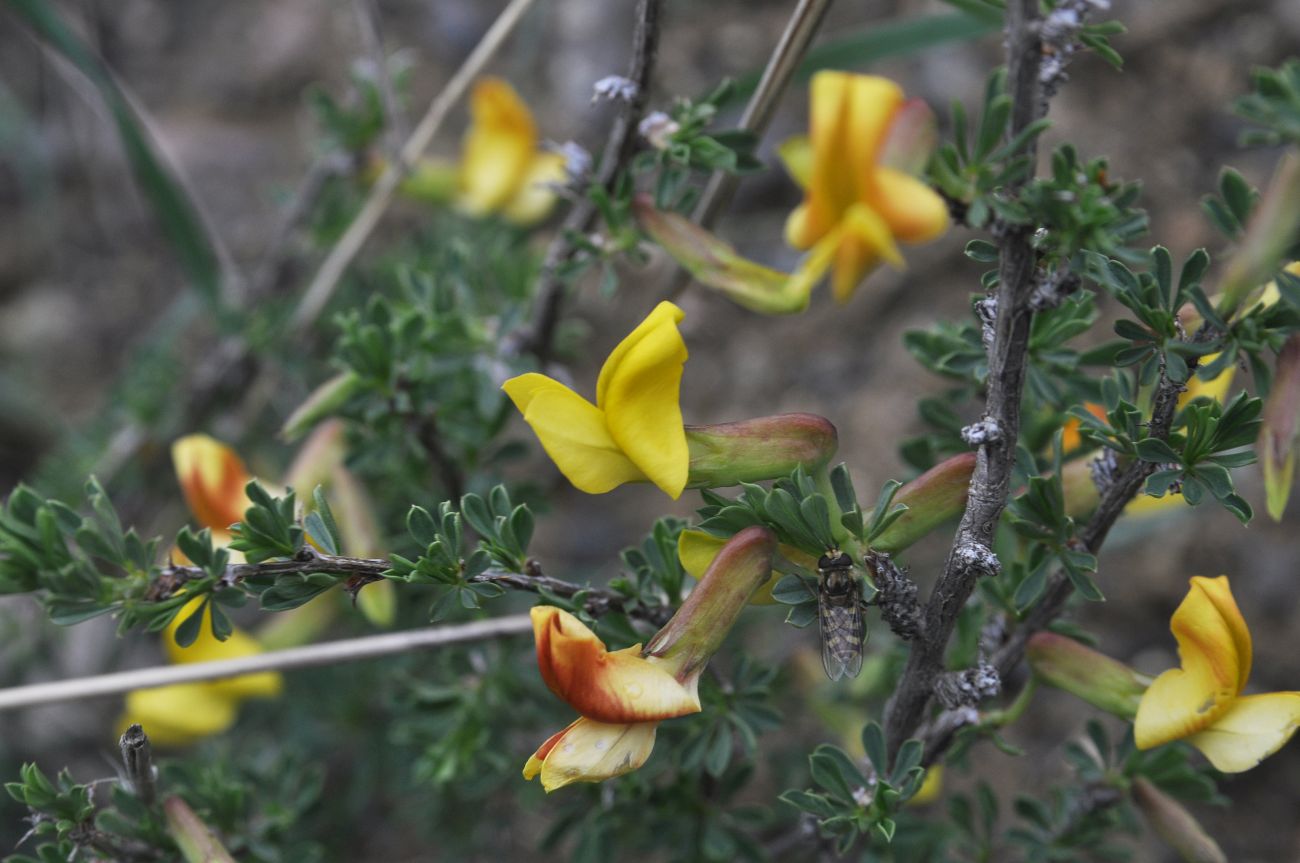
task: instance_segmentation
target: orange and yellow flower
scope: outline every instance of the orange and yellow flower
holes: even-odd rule
[[[825,70],[812,78],[810,136],[785,143],[780,152],[792,176],[805,189],[805,200],[790,216],[786,224],[787,243],[809,253],[792,279],[801,287],[795,293],[808,293],[830,269],[834,298],[845,302],[864,278],[883,261],[899,269],[905,265],[897,243],[925,243],[942,235],[950,225],[947,205],[936,192],[902,167],[923,168],[930,151],[924,145],[928,108],[919,100],[906,101],[898,84],[881,77]],[[890,142],[894,135],[908,138],[907,145]]]
[[[698,587],[691,593],[670,621],[643,648],[639,645],[612,653],[578,618],[558,608],[540,606],[531,610],[540,672],[548,687],[582,716],[543,743],[528,760],[522,772],[525,779],[538,777],[547,792],[581,781],[599,782],[638,769],[652,752],[658,722],[700,711],[697,687],[699,676],[756,589],[768,579],[776,537],[764,527],[749,527],[735,535],[716,558]]]
[[[1182,738],[1200,750],[1220,772],[1239,772],[1249,769],[1284,746],[1300,725],[1300,691],[1242,696],[1250,673],[1252,661],[1252,638],[1232,595],[1226,575],[1217,578],[1193,577],[1189,593],[1172,616],[1171,629],[1178,643],[1181,667],[1163,672],[1151,683],[1138,706],[1134,729],[1136,746],[1144,750]]]

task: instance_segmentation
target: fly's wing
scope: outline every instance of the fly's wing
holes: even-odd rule
[[[822,657],[824,668],[830,680],[834,681],[846,677],[853,678],[858,676],[862,669],[865,625],[858,589],[836,596],[823,589],[819,594],[819,625],[822,643]]]

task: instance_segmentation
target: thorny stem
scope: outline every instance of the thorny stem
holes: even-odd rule
[[[548,359],[559,320],[566,286],[562,271],[578,251],[576,239],[590,231],[598,212],[595,202],[589,195],[583,197],[570,211],[547,251],[539,278],[529,327],[513,335],[507,348],[508,353],[533,353],[544,367]],[[636,130],[648,100],[648,90],[657,52],[661,0],[639,0],[636,14],[637,18],[627,79],[635,86],[611,128],[601,156],[599,172],[592,185],[610,191],[634,152],[636,145]]]
[[[475,583],[493,583],[508,589],[539,593],[543,591],[565,598],[583,594],[586,610],[595,617],[618,612],[661,625],[672,611],[662,606],[629,605],[624,595],[608,589],[577,584],[545,575],[537,562],[529,560],[525,574],[491,568],[469,579]],[[255,563],[229,564],[219,581],[220,587],[230,587],[254,577],[320,573],[347,576],[352,579],[348,589],[359,590],[366,584],[380,580],[391,567],[390,560],[378,558],[359,558],[325,554],[305,545],[293,558]],[[200,567],[172,565],[163,568],[145,597],[152,601],[160,601],[175,595],[187,583],[205,578],[209,575]]]
[[[1020,405],[1032,311],[1029,302],[1036,284],[1036,258],[1031,244],[1032,226],[1011,226],[1001,232],[994,347],[990,353],[986,414],[999,431],[981,443],[970,485],[967,505],[943,571],[926,604],[924,637],[913,642],[906,667],[886,714],[886,731],[892,755],[921,723],[943,665],[944,653],[959,614],[981,574],[987,574],[993,561],[990,546],[1008,495],[1020,420]],[[1044,107],[1039,79],[1041,48],[1038,32],[1039,0],[1011,0],[1007,7],[1009,89],[1013,102],[1009,135],[1013,137],[1037,119]],[[1035,146],[1032,137],[1024,151],[1032,164],[1035,160]]]
[[[132,724],[122,735],[119,741],[119,745],[123,761],[125,777],[130,791],[146,806],[153,806],[156,794],[154,768],[151,755],[151,745],[147,735],[139,724]]]

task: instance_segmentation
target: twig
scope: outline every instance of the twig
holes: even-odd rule
[[[513,0],[502,12],[458,70],[433,100],[421,120],[400,150],[399,158],[389,164],[371,189],[366,201],[345,232],[321,265],[294,312],[289,325],[290,333],[301,334],[316,321],[331,297],[346,269],[364,245],[386,211],[394,192],[411,167],[423,154],[449,113],[532,5],[535,0]]]
[[[913,642],[902,677],[887,709],[886,730],[892,754],[920,724],[943,666],[944,653],[958,616],[980,576],[996,572],[998,564],[990,546],[1008,495],[1020,420],[1020,404],[1032,310],[1029,303],[1035,284],[1036,256],[1031,244],[1032,226],[1007,227],[999,238],[1001,246],[993,348],[991,352],[985,417],[998,431],[980,444],[965,511],[943,570],[926,604],[924,637]],[[1009,88],[1013,102],[1009,135],[1013,137],[1036,120],[1042,107],[1039,78],[1041,51],[1037,28],[1039,0],[1012,0],[1007,4]],[[1032,137],[1023,151],[1033,165],[1036,154]]]
[[[512,615],[488,620],[342,640],[224,660],[164,666],[11,688],[0,690],[0,711],[123,693],[134,690],[230,678],[249,674],[329,665],[472,641],[504,637],[531,632],[532,624],[529,615]]]
[[[787,24],[736,127],[761,135],[767,128],[780,98],[803,58],[830,5],[831,0],[800,0]],[[711,228],[730,202],[739,183],[739,176],[718,169],[710,178],[692,215],[695,222],[706,229]],[[690,285],[691,277],[688,271],[678,267],[667,294],[668,299],[676,299]]]
[[[561,272],[577,251],[575,239],[589,231],[597,215],[595,201],[586,195],[570,211],[548,249],[538,280],[529,327],[514,334],[506,350],[511,353],[532,353],[545,365],[559,320],[566,284]],[[601,156],[599,173],[593,182],[595,186],[610,190],[632,154],[636,143],[635,132],[647,102],[649,85],[657,52],[660,0],[638,0],[636,25],[627,79],[634,86],[610,130]]]
[[[125,777],[130,791],[146,806],[152,806],[156,798],[155,776],[149,739],[139,724],[131,724],[118,741],[124,765]]]
[[[780,98],[805,55],[811,42],[831,4],[831,0],[800,0],[786,26],[738,123],[738,128],[762,135],[770,122]],[[737,175],[719,169],[710,179],[693,214],[693,219],[703,227],[710,228],[730,201],[740,180]]]

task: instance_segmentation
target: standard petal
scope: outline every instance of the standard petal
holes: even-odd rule
[[[880,168],[873,175],[871,193],[867,199],[886,222],[892,235],[900,241],[908,243],[924,243],[941,236],[949,228],[950,220],[947,204],[930,186],[908,174],[887,168]]]
[[[687,687],[654,662],[640,657],[640,646],[610,653],[593,632],[574,616],[560,609],[540,606],[532,610],[539,668],[543,680],[554,693],[584,716],[602,722],[634,722],[672,718],[700,711],[700,704],[694,687]]]
[[[855,200],[868,200],[884,140],[903,101],[902,89],[893,81],[879,76],[851,75],[847,96],[848,121],[846,126],[843,156],[852,167],[853,189],[856,194]]]
[[[542,760],[540,775],[543,788],[549,793],[574,782],[597,782],[625,774],[642,766],[652,752],[657,722],[606,724],[583,717],[567,728],[558,739],[549,740],[551,747]]]
[[[241,520],[250,503],[244,490],[250,478],[243,462],[232,449],[208,435],[196,434],[180,438],[173,443],[172,454],[173,463],[188,506],[198,523],[215,531],[225,531],[234,523]]]
[[[789,137],[778,146],[777,152],[791,178],[803,189],[807,191],[812,179],[814,159],[813,148],[810,137],[803,135]]]
[[[471,125],[464,139],[461,162],[459,203],[469,213],[480,215],[499,210],[513,197],[533,157],[537,144],[537,132],[531,114],[514,89],[505,80],[487,77],[474,86],[470,101]]]
[[[1218,770],[1229,773],[1245,771],[1253,767],[1287,743],[1300,725],[1300,692],[1284,692],[1241,697],[1237,698],[1228,710],[1206,729],[1188,738],[1188,742],[1200,750]]]
[[[688,353],[677,326],[684,314],[673,303],[663,302],[615,350],[603,366],[598,382],[598,400],[610,434],[622,452],[652,482],[675,500],[685,487],[689,470],[689,454],[680,406],[680,387],[683,369]]]
[[[592,494],[604,493],[623,483],[646,479],[646,475],[624,454],[609,432],[603,412],[562,384],[540,374],[530,373],[506,381],[503,387],[533,429],[547,454],[571,483],[580,490]]]
[[[535,153],[523,174],[514,195],[506,204],[502,212],[506,219],[516,224],[526,226],[541,221],[550,213],[557,199],[556,188],[567,180],[564,157],[557,153]]]
[[[1157,677],[1141,700],[1135,722],[1135,740],[1138,748],[1145,749],[1199,732],[1216,722],[1228,709],[1244,684],[1250,667],[1250,637],[1228,589],[1226,576],[1215,579],[1196,577],[1191,580],[1191,589],[1171,618],[1171,629],[1178,643],[1182,668],[1168,670]]]
[[[121,727],[136,723],[143,727],[153,743],[162,746],[187,746],[204,737],[223,732],[233,724],[237,716],[235,704],[232,700],[215,693],[208,684],[192,683],[130,692],[127,696]]]

